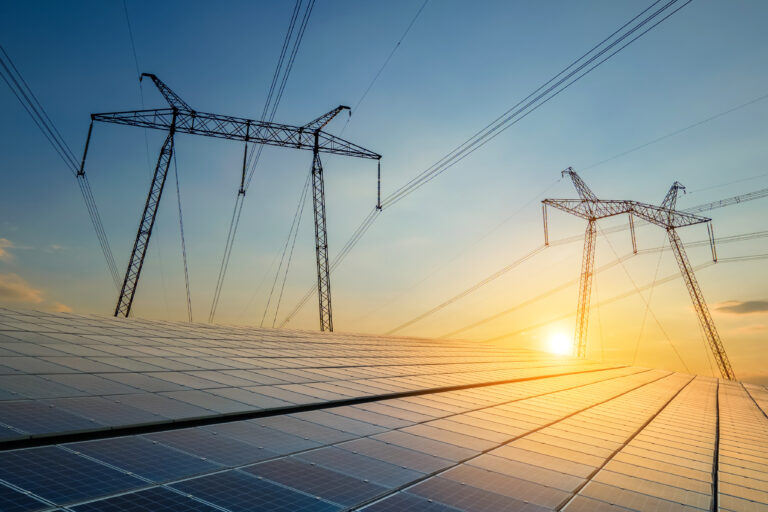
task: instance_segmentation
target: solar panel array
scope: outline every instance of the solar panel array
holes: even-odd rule
[[[213,326],[0,310],[0,511],[339,511],[570,511],[768,511],[768,391],[762,387],[658,370],[587,362],[493,344]]]

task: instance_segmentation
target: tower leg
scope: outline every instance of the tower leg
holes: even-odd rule
[[[321,331],[333,331],[330,281],[328,255],[324,186],[323,171],[318,149],[318,142],[316,134],[313,158],[312,175],[313,204],[315,227],[315,242],[316,248],[319,310],[320,326]]]
[[[596,241],[596,220],[589,220],[585,236],[582,265],[582,269],[580,279],[576,318],[576,324],[574,340],[575,355],[580,358],[586,357],[587,328],[588,324],[592,282],[592,278],[594,269],[595,245]]]
[[[135,292],[142,269],[149,241],[156,218],[157,208],[162,194],[173,153],[174,141],[174,130],[173,125],[162,147],[154,173],[151,185],[137,234],[116,307],[114,316],[129,317]]]
[[[703,296],[681,241],[674,228],[668,228],[667,231],[671,246],[698,317],[723,379],[734,380],[735,375]]]

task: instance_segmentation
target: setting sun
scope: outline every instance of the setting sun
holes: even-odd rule
[[[557,332],[551,334],[548,340],[546,350],[551,353],[562,355],[568,355],[572,354],[572,341],[568,336],[561,332]]]

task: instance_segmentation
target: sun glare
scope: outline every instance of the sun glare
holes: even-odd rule
[[[562,355],[570,355],[572,352],[572,341],[568,336],[561,332],[559,332],[550,334],[547,345],[547,351],[551,353]]]

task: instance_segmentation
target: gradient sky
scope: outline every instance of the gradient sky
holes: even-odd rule
[[[768,100],[763,100],[600,166],[596,163],[768,93],[767,2],[694,0],[690,5],[510,130],[383,214],[332,278],[335,327],[339,331],[385,332],[427,310],[541,245],[541,198],[576,196],[569,181],[557,181],[563,168],[573,165],[599,197],[659,203],[674,179],[689,187],[678,203],[682,208],[767,187]],[[392,191],[455,147],[648,5],[642,1],[539,2],[431,0],[343,133],[345,138],[382,154],[383,192]],[[0,305],[110,315],[117,297],[75,182],[6,86],[0,88],[0,170]],[[293,2],[156,2],[127,0],[141,71],[155,73],[197,110],[257,118],[261,114]],[[0,3],[0,40],[76,154],[82,151],[90,113],[142,108],[122,1]],[[340,104],[355,104],[423,2],[318,0],[275,120],[301,125]],[[267,147],[250,190],[216,322],[259,325],[280,252],[312,157],[308,152]],[[589,338],[590,357],[710,374],[711,362],[682,279],[677,279],[592,310]],[[181,135],[176,139],[195,321],[207,319],[237,187],[242,145],[231,142]],[[120,269],[125,268],[163,133],[144,131],[122,126],[96,125],[86,168]],[[712,265],[697,275],[738,376],[766,383],[768,318],[766,260]],[[581,242],[549,249],[470,296],[397,333],[437,337],[514,306],[579,277]],[[170,177],[133,309],[136,316],[176,320],[186,317],[175,191]],[[375,162],[331,156],[324,158],[331,258],[375,203]],[[575,284],[457,336],[479,340],[516,333],[497,342],[544,348],[555,333],[572,335],[574,316],[552,321],[575,310]],[[638,256],[595,276],[592,305],[678,272],[670,251]],[[316,278],[311,209],[306,207],[280,314],[282,319]],[[710,212],[719,237],[766,230],[768,198]],[[627,232],[598,237],[597,267],[632,251]],[[549,225],[553,239],[583,233],[585,222],[552,210]],[[768,252],[765,237],[718,247],[722,258]],[[665,232],[647,225],[636,232],[641,250],[665,244]],[[317,309],[314,297],[288,327],[316,329]],[[143,84],[146,108],[166,106],[155,88]],[[704,240],[707,231],[701,225],[680,231],[685,242]],[[708,262],[708,248],[689,249],[694,266]],[[327,130],[338,134],[346,120],[338,118]],[[626,220],[601,222],[603,230]]]

